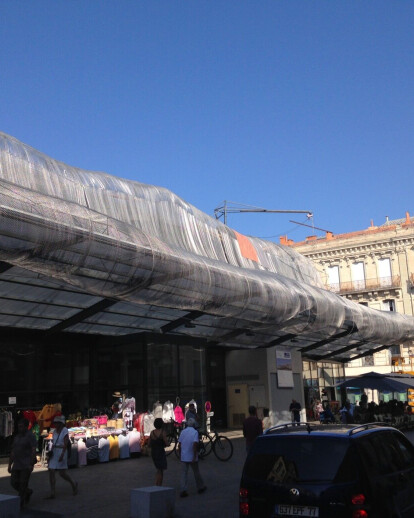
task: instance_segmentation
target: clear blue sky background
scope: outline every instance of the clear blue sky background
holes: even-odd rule
[[[414,166],[414,3],[409,1],[341,1],[146,0],[0,0],[0,130],[66,163],[168,188],[210,215],[224,199],[272,209],[313,210],[315,225],[338,233],[367,228],[372,218],[376,224],[414,212],[413,200]],[[230,214],[228,224],[242,233],[277,238],[282,233],[297,241],[312,233],[312,229],[296,226],[288,220],[305,221],[305,215],[260,215]]]

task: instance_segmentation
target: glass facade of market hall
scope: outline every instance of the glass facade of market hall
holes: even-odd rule
[[[314,419],[314,405],[316,401],[329,401],[333,407],[340,405],[342,396],[340,391],[334,387],[345,380],[345,367],[343,364],[328,362],[303,361],[303,377],[304,393],[307,419]]]
[[[163,403],[168,400],[175,404],[178,397],[182,405],[193,398],[203,407],[206,400],[211,400],[216,418],[226,422],[225,350],[216,348],[207,348],[184,345],[156,344],[142,342],[125,345],[99,345],[99,337],[80,336],[72,343],[59,343],[48,345],[25,343],[1,343],[0,348],[0,358],[3,373],[0,377],[0,406],[8,406],[10,396],[16,398],[15,408],[41,409],[45,404],[60,402],[65,415],[78,411],[84,414],[90,408],[110,408],[114,400],[112,393],[118,391],[136,399],[137,412],[151,410],[156,401]]]

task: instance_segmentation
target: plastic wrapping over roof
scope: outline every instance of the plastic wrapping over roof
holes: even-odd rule
[[[353,357],[371,354],[373,350],[414,338],[414,319],[404,315],[377,311],[354,303],[324,289],[318,273],[310,261],[290,248],[257,238],[244,236],[197,209],[166,189],[76,168],[55,160],[5,134],[0,134],[0,326],[64,332],[135,336],[141,332],[194,338],[193,342],[243,348],[262,347],[281,344],[299,349],[309,358],[345,361]]]

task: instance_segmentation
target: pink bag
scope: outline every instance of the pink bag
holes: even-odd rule
[[[104,415],[100,416],[94,416],[94,419],[96,419],[98,424],[101,425],[106,425],[108,420],[108,419],[107,415]]]

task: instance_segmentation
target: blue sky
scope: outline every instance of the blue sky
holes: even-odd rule
[[[413,196],[414,170],[414,3],[407,1],[297,1],[189,0],[185,1],[95,0],[0,0],[0,129],[49,155],[70,164],[168,188],[209,215],[224,199],[269,209],[312,210],[314,226],[340,233],[367,228],[372,218],[375,224],[404,216],[407,209],[414,216]],[[228,225],[242,233],[277,239],[282,233],[297,241],[313,233],[312,229],[293,225],[289,220],[307,222],[304,214],[275,215],[229,214]]]

